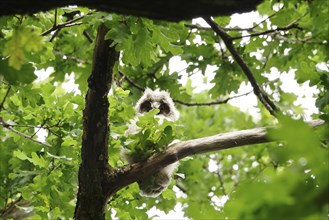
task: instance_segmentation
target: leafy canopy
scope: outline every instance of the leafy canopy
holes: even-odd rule
[[[246,29],[230,26],[231,16],[213,18],[232,38],[232,43],[261,86],[280,108],[284,116],[274,119],[261,104],[257,104],[258,120],[230,104],[189,107],[175,102],[181,114],[179,125],[166,121],[159,126],[154,111],[140,118],[141,131],[134,135],[123,137],[127,124],[134,116],[133,105],[141,94],[140,88],[160,88],[169,91],[172,97],[182,103],[201,103],[222,100],[239,92],[240,85],[248,83],[246,77],[221,40],[207,27],[201,27],[190,21],[175,23],[104,13],[85,8],[61,8],[28,16],[0,17],[0,152],[0,216],[4,218],[13,216],[6,211],[23,207],[33,211],[32,219],[72,218],[76,201],[77,182],[82,132],[82,115],[97,27],[102,22],[110,29],[105,38],[113,39],[113,47],[122,54],[116,67],[110,97],[110,110],[109,164],[113,167],[121,166],[120,149],[124,142],[135,153],[143,153],[143,159],[163,148],[176,137],[185,140],[260,126],[281,124],[279,129],[270,131],[270,137],[288,140],[281,143],[269,143],[201,155],[182,161],[170,187],[157,199],[140,197],[137,184],[129,185],[111,198],[106,210],[106,219],[148,219],[155,213],[146,211],[156,209],[168,213],[180,202],[185,217],[193,219],[272,219],[328,219],[328,142],[320,142],[329,136],[329,104],[328,41],[329,32],[328,1],[266,0],[258,6],[257,11],[261,19]],[[285,91],[280,76],[291,73],[299,85],[315,87],[316,112],[309,117],[326,119],[326,124],[314,132],[301,119],[306,110],[299,100],[303,95]],[[211,82],[213,86],[197,94],[194,89],[192,80],[182,81],[184,77],[192,78],[200,73],[205,82]],[[184,70],[175,72],[170,69],[169,62],[178,57],[188,65]],[[214,69],[214,78],[207,78],[209,69]],[[41,76],[50,72],[49,76],[37,77],[37,70],[41,70]],[[63,89],[73,83],[78,89]],[[279,76],[273,78],[273,71]]]

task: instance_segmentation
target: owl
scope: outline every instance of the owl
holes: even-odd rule
[[[175,107],[173,101],[170,96],[168,92],[162,91],[158,89],[154,90],[147,88],[141,98],[137,102],[135,106],[136,114],[135,118],[129,123],[128,128],[125,133],[125,137],[130,134],[137,133],[139,128],[136,124],[138,117],[154,109],[159,109],[159,113],[155,117],[159,118],[160,125],[163,121],[165,119],[169,121],[176,121],[179,117],[179,113]],[[157,197],[167,188],[171,181],[171,175],[178,164],[177,162],[160,169],[158,172],[151,176],[138,182],[140,189],[140,193],[142,196],[153,197]],[[121,151],[121,157],[129,163],[134,163],[139,162],[137,158],[132,157],[127,149],[123,148]]]

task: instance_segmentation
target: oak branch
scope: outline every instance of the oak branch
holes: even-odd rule
[[[204,153],[218,151],[241,146],[259,144],[274,141],[267,138],[267,129],[276,127],[262,127],[260,128],[256,128],[225,133],[207,137],[176,143],[172,145],[164,152],[150,157],[147,161],[125,166],[111,173],[108,178],[113,185],[117,186],[117,188],[111,188],[107,195],[111,195],[120,189],[134,182],[154,174],[158,170],[172,163],[180,160],[186,157]],[[321,120],[315,120],[307,123],[312,127],[316,127],[325,123]]]
[[[211,0],[213,1],[205,0],[192,0],[194,1],[186,0],[165,0],[167,1],[159,0],[89,0],[55,0],[51,1],[39,0],[2,0],[0,3],[0,16],[20,14],[32,14],[37,12],[50,10],[58,7],[73,6],[79,6],[86,7],[102,11],[111,12],[128,15],[140,16],[149,18],[166,20],[171,21],[176,21],[198,17],[207,16],[211,16],[230,15],[234,13],[239,13],[248,12],[254,10],[256,7],[262,0]]]

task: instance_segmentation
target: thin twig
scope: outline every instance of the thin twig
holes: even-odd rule
[[[56,29],[55,32],[54,32],[49,40],[49,42],[53,42],[53,41],[60,31],[62,29]]]
[[[289,24],[283,27],[278,27],[275,29],[268,30],[260,32],[258,32],[246,35],[234,37],[231,37],[232,40],[243,39],[241,38],[249,37],[253,37],[258,36],[272,34],[270,33],[275,33],[281,31],[285,31],[293,29],[297,29],[301,30],[297,23],[302,17],[300,17]]]
[[[249,92],[242,94],[226,98],[227,99],[217,101],[201,103],[194,103],[182,102],[184,101],[174,99],[173,101],[183,105],[190,106],[209,106],[214,105],[225,104],[230,100],[244,96],[245,96],[251,93],[253,91],[249,91]]]
[[[216,173],[217,174],[220,185],[220,189],[225,196],[227,195],[226,190],[224,186],[224,182],[222,173],[219,169]],[[224,159],[223,155],[219,160],[218,162],[220,163],[220,162],[224,160]]]
[[[197,103],[196,102],[192,103],[181,101],[182,100],[173,99],[174,102],[184,105],[189,106],[209,106],[213,105],[226,104],[229,100],[237,98],[244,96],[245,96],[251,93],[253,91],[248,92],[243,94],[242,94],[226,98],[227,99],[222,100],[209,102]],[[119,71],[119,73],[123,78],[123,79],[128,81],[130,84],[141,91],[143,91],[146,89],[140,85],[136,83],[128,77],[121,71]]]
[[[175,184],[177,188],[178,188],[185,194],[187,194],[187,191],[180,183],[176,182],[176,184]]]
[[[48,120],[49,119],[44,119],[43,122],[42,122],[40,127],[35,131],[33,135],[29,136],[32,138],[42,129],[45,127],[44,126]]]
[[[0,217],[4,217],[8,211],[14,208],[23,198],[21,195],[19,198],[13,201],[8,204],[7,201],[9,199],[6,199],[6,203],[3,209],[1,211],[0,209],[1,214],[0,212]]]
[[[205,27],[198,24],[184,24],[184,26],[189,28],[194,29],[209,31],[213,29],[210,27]],[[229,31],[247,31],[251,29],[249,28],[224,28],[224,30]]]
[[[274,116],[276,115],[279,110],[278,108],[270,99],[265,93],[259,86],[257,82],[250,69],[241,57],[233,45],[231,36],[229,35],[219,26],[209,17],[205,17],[204,19],[212,28],[217,35],[220,36],[227,48],[231,53],[236,62],[237,62],[247,77],[253,88],[255,94],[268,111]]]
[[[266,66],[272,54],[273,48],[272,44],[269,48],[268,53],[265,57],[264,63],[262,68],[265,69]]]
[[[264,31],[260,31],[256,32],[255,29],[257,27],[264,22],[275,15],[276,15],[276,12],[265,19],[250,28],[228,28],[222,27],[220,28],[224,31],[242,31],[255,32],[250,34],[240,36],[232,37],[230,37],[232,41],[240,39],[249,37],[253,37],[271,34],[271,33],[275,33],[281,31],[286,31],[292,29],[302,29],[298,26],[297,22],[302,18],[299,18],[292,22],[286,26],[282,27],[278,27],[274,29]],[[212,27],[205,27],[198,24],[185,24],[186,27],[188,27],[201,30],[213,30]]]
[[[89,42],[89,43],[93,43],[93,39],[92,38],[86,30],[85,31],[84,29],[83,34],[87,39]]]
[[[0,125],[1,125],[5,128],[20,136],[29,140],[36,143],[46,147],[52,147],[52,146],[48,144],[37,140],[32,137],[21,132],[14,129],[11,125],[4,121],[2,117],[0,117]]]
[[[145,88],[136,83],[125,75],[122,71],[119,71],[119,73],[123,78],[124,76],[125,80],[127,80],[131,85],[140,90],[143,91],[145,90]]]
[[[306,44],[315,44],[322,45],[326,45],[329,43],[326,41],[310,41],[315,38],[314,37],[310,37],[302,39],[298,39],[294,38],[296,39],[287,38],[281,35],[275,35],[273,36],[277,38],[277,39],[285,41],[289,43]]]
[[[11,90],[11,86],[9,85],[5,95],[0,105],[0,111],[3,110],[4,106],[4,104]]]
[[[52,52],[56,55],[64,57],[64,56],[78,63],[84,64],[88,65],[91,64],[91,61],[81,59],[72,55],[71,54],[73,53],[69,54],[64,54],[59,51],[60,50],[55,50]]]
[[[253,30],[259,26],[263,23],[267,21],[269,19],[275,16],[278,12],[276,12],[274,13],[261,21],[249,29],[252,30]]]
[[[45,125],[47,126],[43,125],[43,126],[38,125],[40,126],[34,125],[25,125],[13,124],[9,125],[12,127],[23,127],[28,128],[41,129],[41,128],[45,129],[50,133],[58,137],[60,137],[60,135],[53,131],[52,128],[56,127],[57,128],[61,127],[57,125],[51,125],[53,126]]]
[[[61,28],[69,27],[77,25],[79,25],[83,24],[83,22],[79,22],[75,23],[75,22],[84,18],[86,16],[84,15],[81,16],[76,18],[60,24],[54,24],[51,28],[47,30],[42,33],[41,32],[41,36],[45,36],[54,31],[58,29],[63,29]]]
[[[239,168],[237,171],[236,177],[233,184],[232,188],[231,188],[229,193],[228,194],[229,198],[230,196],[234,191],[240,182],[241,172],[241,171]],[[244,156],[239,163],[242,164],[243,164],[247,157],[248,156]]]
[[[57,24],[57,12],[58,14],[57,8],[55,8],[54,21],[53,27],[55,28]]]
[[[230,38],[233,40],[241,39],[243,38],[250,37],[254,37],[263,35],[267,35],[273,33],[275,33],[279,31],[286,31],[294,28],[299,29],[301,28],[297,25],[299,24],[294,23],[292,24],[291,24],[285,27],[277,27],[279,28],[264,31],[250,34],[246,35],[239,36],[233,37]]]

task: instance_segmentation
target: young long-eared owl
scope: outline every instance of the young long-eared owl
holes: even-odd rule
[[[179,118],[179,114],[168,92],[162,91],[158,89],[152,91],[151,89],[147,88],[142,96],[135,105],[136,115],[135,119],[131,121],[125,134],[127,136],[134,133],[138,132],[138,127],[136,124],[138,117],[154,109],[159,109],[159,113],[155,117],[159,118],[159,123],[162,123],[163,119],[170,121],[175,121]],[[161,194],[161,192],[167,188],[170,183],[172,174],[178,163],[176,162],[165,167],[161,169],[154,175],[143,180],[138,182],[141,191],[140,193],[142,196],[155,197]],[[135,158],[129,155],[129,151],[124,148],[121,152],[121,157],[129,163],[133,163],[138,162],[138,158]]]

